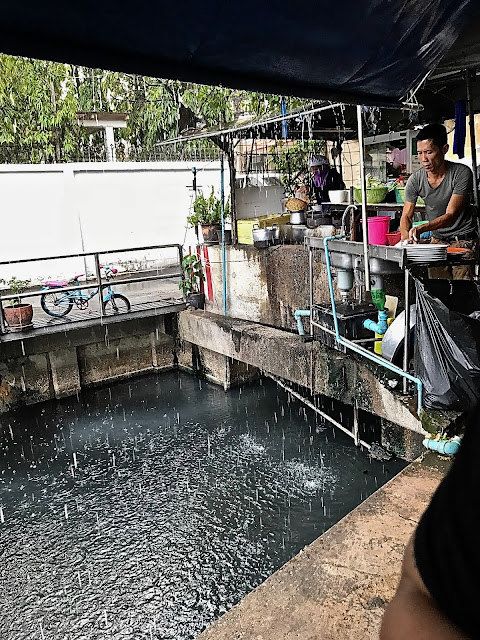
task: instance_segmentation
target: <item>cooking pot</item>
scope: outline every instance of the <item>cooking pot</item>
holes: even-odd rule
[[[297,224],[301,224],[301,225],[305,224],[305,212],[306,211],[303,210],[299,211],[294,211],[290,212],[290,223],[293,225]]]
[[[265,248],[273,243],[274,235],[274,231],[272,227],[259,228],[258,225],[254,225],[252,229],[253,238],[254,242],[254,246],[258,248]]]

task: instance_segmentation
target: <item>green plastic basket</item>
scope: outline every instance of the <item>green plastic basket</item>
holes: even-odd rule
[[[371,187],[366,189],[367,195],[367,204],[377,204],[383,202],[384,199],[388,191],[388,187]],[[362,192],[360,188],[354,187],[354,196],[357,203],[362,203]]]
[[[405,187],[395,187],[396,201],[398,203],[404,203]],[[417,204],[421,205],[425,204],[422,198],[418,197],[417,200]]]

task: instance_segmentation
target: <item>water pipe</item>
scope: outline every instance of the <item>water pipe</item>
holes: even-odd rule
[[[226,271],[226,259],[225,236],[225,216],[224,193],[224,153],[221,151],[220,158],[221,180],[221,219],[222,241],[222,287],[223,309],[223,315],[227,316],[227,294]]]
[[[423,401],[423,385],[420,379],[415,377],[384,359],[377,356],[366,349],[340,336],[335,302],[328,242],[331,240],[338,240],[343,236],[329,236],[324,239],[325,257],[330,296],[332,308],[336,342],[375,363],[386,368],[396,374],[415,383],[417,387],[417,413],[420,414]]]
[[[298,332],[300,336],[304,336],[305,334],[301,318],[304,317],[310,317],[311,313],[310,310],[306,310],[298,309],[294,311],[294,317],[297,323],[298,331]]]
[[[460,445],[461,441],[461,437],[456,437],[449,440],[436,440],[431,438],[427,438],[423,440],[423,444],[427,449],[432,450],[440,454],[445,455],[454,455],[458,452]]]
[[[381,336],[385,334],[388,328],[388,315],[387,310],[378,310],[378,322],[368,319],[364,321],[363,326],[368,330],[373,331]]]

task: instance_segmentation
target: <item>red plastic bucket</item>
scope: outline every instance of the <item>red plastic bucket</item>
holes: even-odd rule
[[[387,233],[389,232],[390,216],[372,216],[367,218],[368,224],[368,230],[369,244],[383,245],[387,245]]]

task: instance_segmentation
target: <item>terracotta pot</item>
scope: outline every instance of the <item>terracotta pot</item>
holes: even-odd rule
[[[5,319],[9,327],[10,331],[18,332],[32,327],[33,309],[31,304],[16,304],[16,305],[4,307],[4,313]]]
[[[202,224],[201,226],[202,230],[203,242],[218,243],[217,234],[217,230],[221,229],[221,225],[206,225]]]
[[[205,303],[205,293],[201,292],[196,292],[188,294],[187,299],[188,304],[192,307],[198,309],[204,309]]]

